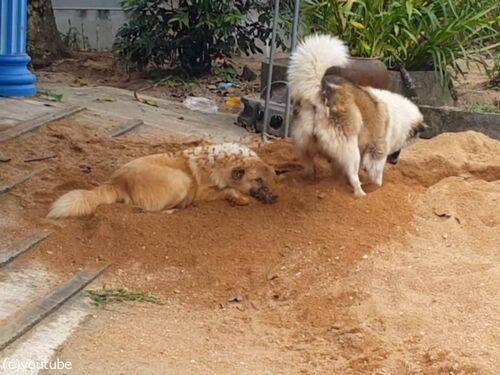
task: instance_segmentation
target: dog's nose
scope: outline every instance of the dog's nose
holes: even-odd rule
[[[399,150],[387,156],[387,162],[394,165],[399,161],[399,158],[401,150]]]
[[[266,196],[264,202],[268,204],[273,204],[277,202],[278,200],[278,196],[276,194],[270,193],[267,195]]]
[[[273,193],[270,189],[264,186],[258,189],[253,189],[250,191],[250,195],[263,203],[270,204],[276,203],[278,199],[278,196]]]

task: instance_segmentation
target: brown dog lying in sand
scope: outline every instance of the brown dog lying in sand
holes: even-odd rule
[[[60,218],[87,215],[95,211],[98,205],[119,202],[136,205],[146,211],[158,211],[164,209],[183,208],[194,202],[225,199],[237,205],[245,205],[249,203],[249,195],[265,203],[274,203],[278,198],[273,192],[276,174],[273,168],[262,161],[255,152],[242,145],[234,143],[225,143],[216,145],[201,146],[189,149],[173,154],[166,153],[147,156],[131,161],[118,170],[108,182],[91,190],[74,190],[67,193],[54,202],[48,215],[49,218]]]

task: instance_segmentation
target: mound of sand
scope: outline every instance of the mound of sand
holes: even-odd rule
[[[401,160],[397,168],[403,175],[417,181],[425,186],[431,186],[447,176],[468,176],[472,175],[488,181],[492,181],[500,178],[500,142],[492,139],[481,133],[469,131],[460,133],[448,133],[442,134],[430,140],[422,140],[403,151]]]
[[[370,194],[357,200],[343,177],[333,176],[326,168],[316,183],[305,182],[288,141],[260,147],[257,151],[266,161],[283,170],[277,205],[254,203],[246,207],[230,207],[225,201],[205,203],[172,214],[142,212],[135,208],[118,204],[101,206],[92,217],[53,221],[43,218],[52,200],[72,188],[88,188],[103,182],[111,172],[126,161],[148,153],[179,149],[187,146],[131,139],[109,140],[84,127],[62,121],[6,144],[6,152],[13,156],[12,166],[27,168],[22,162],[24,155],[56,152],[60,157],[39,163],[39,174],[13,191],[25,210],[24,219],[52,229],[53,235],[24,256],[24,261],[37,262],[64,277],[89,264],[111,264],[104,280],[108,285],[153,291],[176,306],[169,310],[188,326],[197,327],[194,336],[213,338],[246,349],[239,351],[240,359],[229,357],[223,371],[235,371],[232,361],[256,362],[244,353],[271,353],[263,364],[252,367],[257,372],[273,367],[273,360],[286,372],[365,372],[488,371],[498,364],[493,358],[500,352],[493,344],[498,331],[491,331],[499,313],[490,302],[497,292],[498,268],[498,200],[500,169],[500,143],[477,133],[444,134],[428,141],[420,141],[403,152],[400,164],[388,167],[383,188],[366,187]],[[175,338],[163,337],[186,358],[194,352],[208,363],[215,361],[214,345],[200,339],[194,347]],[[104,366],[94,354],[116,346],[104,337],[87,353],[89,366]],[[163,343],[153,340],[141,343],[142,353],[128,353],[127,358],[149,357]],[[145,316],[139,324],[144,331],[154,333],[163,315],[159,312],[150,323]],[[226,300],[236,294],[244,299],[236,308]],[[66,358],[81,357],[82,353],[67,353]],[[461,345],[470,345],[466,355]],[[188,320],[195,315],[196,325]]]

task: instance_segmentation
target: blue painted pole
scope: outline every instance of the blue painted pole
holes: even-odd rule
[[[36,92],[35,82],[36,78],[27,68],[30,58],[26,52],[27,16],[27,0],[0,0],[0,96],[33,96]]]

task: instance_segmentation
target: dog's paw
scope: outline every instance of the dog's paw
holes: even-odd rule
[[[243,196],[239,196],[237,197],[230,197],[232,198],[228,201],[234,205],[240,206],[244,206],[250,204],[250,199],[247,197]]]
[[[371,179],[374,184],[379,187],[381,187],[383,183],[383,173],[381,173],[375,176]]]
[[[366,196],[366,193],[361,189],[356,191],[355,190],[354,195],[359,198],[360,197]]]

